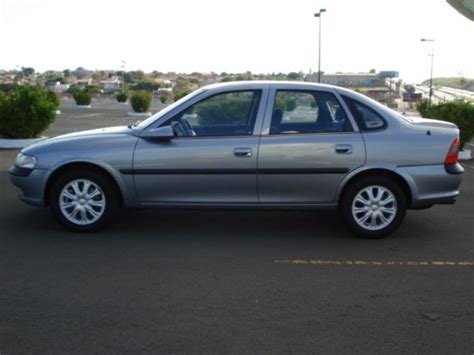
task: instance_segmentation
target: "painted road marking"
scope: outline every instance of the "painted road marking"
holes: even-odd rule
[[[314,265],[343,265],[386,266],[457,266],[474,266],[474,261],[443,261],[439,260],[431,261],[379,261],[357,260],[323,260],[315,259],[317,260],[307,259],[277,259],[273,261],[275,264]]]

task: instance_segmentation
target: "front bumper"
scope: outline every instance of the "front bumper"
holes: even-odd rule
[[[428,166],[420,166],[400,167],[396,169],[396,172],[405,178],[410,188],[412,197],[410,208],[421,208],[436,204],[451,204],[455,203],[456,198],[459,194],[459,190],[462,180],[462,171],[455,174],[447,172],[444,165],[430,165]]]
[[[10,180],[16,189],[17,195],[20,199],[26,203],[37,206],[45,206],[44,195],[47,180],[50,174],[50,171],[46,169],[30,169],[20,168],[15,165],[9,168],[9,174]]]

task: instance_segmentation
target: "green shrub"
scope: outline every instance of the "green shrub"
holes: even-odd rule
[[[425,118],[430,116],[430,109],[429,102],[427,99],[423,99],[417,104],[416,108],[422,117],[426,117]]]
[[[15,88],[10,88],[8,92],[0,92],[0,135],[10,138],[34,138],[47,129],[54,121],[56,116],[55,111],[59,108],[58,99],[40,87],[26,86],[19,86]]]
[[[91,95],[88,91],[84,89],[82,90],[78,89],[73,93],[73,97],[77,105],[82,106],[86,106],[91,104]]]
[[[50,100],[55,104],[58,109],[60,105],[60,98],[58,94],[52,91],[47,91],[47,94]]]
[[[165,104],[168,99],[169,95],[166,91],[162,91],[164,92],[161,92],[159,98],[162,104]]]
[[[294,111],[297,105],[297,103],[295,99],[294,98],[290,98],[286,100],[286,107],[288,112]]]
[[[139,113],[144,112],[148,112],[151,106],[152,98],[152,97],[151,93],[144,91],[138,91],[133,94],[130,101],[132,107],[134,111]]]
[[[177,101],[183,97],[187,95],[192,91],[190,90],[183,90],[181,91],[175,91],[174,94],[174,100]]]
[[[232,96],[232,94],[225,95],[221,95],[213,98],[198,105],[195,113],[199,115],[199,125],[225,124],[241,124],[245,123],[253,101],[253,96],[249,95],[245,99],[241,96]]]
[[[119,92],[116,96],[116,98],[119,103],[123,103],[127,101],[128,96],[127,93],[122,91],[123,92]]]
[[[287,110],[287,106],[286,102],[283,97],[282,97],[278,95],[275,98],[275,107],[283,112],[285,112]]]
[[[418,110],[423,117],[447,121],[456,124],[460,130],[461,150],[474,136],[474,106],[466,102],[451,102],[428,106],[424,99],[417,107]]]
[[[154,91],[160,88],[162,86],[158,83],[152,82],[148,80],[144,80],[132,85],[131,84],[131,89],[137,91]]]

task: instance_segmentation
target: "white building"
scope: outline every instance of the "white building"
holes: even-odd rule
[[[103,89],[106,91],[110,91],[119,89],[121,85],[121,81],[116,77],[115,77],[104,80],[101,80],[101,84]]]
[[[56,82],[54,83],[50,83],[46,85],[46,89],[55,92],[60,93],[64,92],[68,90],[70,86],[69,84],[61,84],[60,82]]]

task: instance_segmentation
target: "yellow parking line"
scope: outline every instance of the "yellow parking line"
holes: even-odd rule
[[[474,261],[445,261],[441,260],[427,261],[383,261],[375,260],[377,261],[359,260],[336,260],[304,259],[277,259],[272,262],[279,264],[293,264],[297,265],[301,264],[320,265],[353,265],[360,266],[358,265],[369,266],[440,266],[474,266]]]

